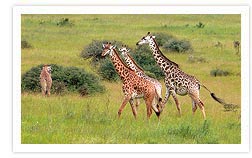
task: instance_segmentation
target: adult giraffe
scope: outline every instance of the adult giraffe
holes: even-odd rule
[[[115,46],[111,45],[111,43],[106,43],[108,44],[103,44],[103,49],[102,56],[104,56],[109,55],[115,68],[115,69],[123,82],[123,86],[122,88],[125,96],[123,101],[118,111],[119,118],[122,112],[128,101],[130,103],[134,117],[136,118],[137,113],[136,109],[133,104],[133,99],[137,97],[142,97],[143,95],[146,104],[147,112],[147,118],[149,119],[152,113],[152,109],[153,109],[158,117],[159,118],[160,113],[158,109],[157,108],[157,104],[159,104],[158,96],[155,89],[153,84],[149,81],[145,79],[138,76],[133,70],[126,66],[119,56],[116,50],[115,51]]]
[[[200,86],[201,86],[207,89],[210,93],[213,99],[219,102],[220,102],[220,99],[216,97],[216,96],[197,80],[194,76],[186,74],[186,73],[182,71],[176,63],[170,60],[166,57],[163,54],[160,50],[155,39],[155,36],[152,36],[149,31],[146,36],[142,37],[142,39],[136,43],[136,45],[149,44],[149,46],[151,50],[155,60],[160,67],[163,72],[164,72],[165,76],[166,93],[165,98],[162,103],[161,106],[161,112],[165,106],[165,105],[168,100],[171,94],[177,106],[177,110],[181,116],[181,108],[177,98],[176,94],[182,95],[183,96],[188,94],[191,97],[192,101],[192,111],[194,115],[198,105],[202,112],[204,119],[206,119],[205,109],[203,103],[200,99],[199,94]]]

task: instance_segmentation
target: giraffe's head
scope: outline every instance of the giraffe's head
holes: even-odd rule
[[[111,57],[113,54],[113,49],[117,48],[115,47],[117,46],[114,46],[110,43],[105,43],[107,44],[103,44],[103,50],[101,56],[106,56],[108,53]]]
[[[128,50],[126,45],[122,45],[121,49],[120,47],[119,50],[122,54],[123,55],[127,55],[128,52],[129,54],[130,50],[129,48]]]
[[[43,65],[43,70],[49,73],[50,75],[52,70],[52,69],[50,65]]]
[[[142,39],[135,44],[138,45],[146,44],[150,43],[151,40],[155,38],[155,36],[152,36],[150,32],[148,32],[146,36],[142,37]]]

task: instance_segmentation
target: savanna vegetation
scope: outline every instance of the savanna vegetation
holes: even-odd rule
[[[240,41],[241,32],[241,20],[240,15],[139,15],[45,15],[22,15],[21,32],[22,43],[21,66],[22,82],[21,105],[21,144],[85,144],[114,143],[119,144],[123,143],[156,144],[237,144],[241,143],[241,113],[240,108],[233,111],[228,111],[210,97],[209,92],[201,88],[201,98],[205,105],[207,118],[205,122],[199,109],[192,117],[191,100],[188,96],[178,96],[182,109],[182,116],[179,117],[174,101],[170,98],[163,112],[159,123],[154,113],[148,122],[143,98],[138,109],[138,119],[134,119],[129,104],[125,108],[119,120],[117,116],[117,111],[123,99],[122,84],[114,72],[109,58],[100,58],[99,52],[86,52],[90,50],[102,49],[102,45],[96,44],[102,41],[115,41],[120,42],[117,47],[122,43],[127,45],[132,50],[131,54],[146,72],[151,76],[159,79],[163,86],[163,97],[165,93],[165,87],[162,73],[155,64],[147,47],[136,47],[136,42],[149,31],[156,35],[162,51],[169,59],[179,64],[182,70],[189,74],[193,75],[198,79],[219,97],[230,103],[241,106],[241,59],[236,47],[234,48],[233,41]],[[36,87],[34,91],[27,90],[23,81],[25,75],[36,67],[34,76],[38,75],[41,64],[52,64],[52,75],[63,72],[61,79],[55,79],[54,86],[59,87],[65,93],[58,93],[56,88],[50,97],[43,97],[39,91],[39,87]],[[72,79],[79,79],[78,84],[68,85],[67,79],[63,83],[62,78],[72,75]],[[34,77],[28,75],[32,81],[27,81],[26,85],[34,83],[35,86],[39,85]],[[57,72],[57,66],[63,69]],[[89,86],[92,81],[91,89]]]

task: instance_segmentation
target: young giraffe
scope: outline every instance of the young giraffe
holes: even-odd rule
[[[127,49],[125,45],[125,47],[121,46],[123,47],[118,50],[121,51],[122,54],[125,60],[127,65],[133,70],[136,72],[136,71],[135,67],[131,67],[131,64],[130,66],[131,62],[129,64],[129,60],[127,60],[125,56],[124,51],[130,51],[128,50]],[[135,106],[136,104],[136,107],[137,109],[140,104],[140,97],[139,97],[135,99],[136,101]],[[140,67],[139,68],[142,70]]]
[[[126,63],[131,69],[135,71],[137,75],[145,79],[150,81],[154,85],[160,101],[162,100],[162,87],[161,83],[157,80],[150,77],[145,74],[143,69],[139,66],[137,64],[132,57],[128,54],[130,50],[131,49],[127,49],[126,45],[124,46],[122,46],[119,50],[122,54],[122,55],[124,58]]]
[[[183,96],[188,94],[191,97],[192,101],[192,109],[194,115],[198,105],[202,112],[204,119],[206,119],[205,109],[203,103],[200,99],[199,94],[200,86],[201,86],[207,89],[210,93],[213,99],[214,99],[219,102],[219,98],[215,97],[214,93],[212,93],[193,76],[189,75],[182,71],[176,63],[170,60],[163,55],[158,46],[155,40],[155,36],[152,36],[149,31],[148,34],[141,39],[141,40],[136,43],[136,45],[149,44],[149,46],[157,63],[160,67],[163,72],[164,72],[165,76],[166,93],[165,98],[161,105],[161,112],[169,98],[170,94],[171,94],[176,104],[178,112],[181,116],[181,109],[176,94],[182,95]]]
[[[153,109],[158,117],[159,119],[159,114],[160,114],[159,110],[157,108],[157,104],[159,104],[157,94],[154,86],[150,81],[146,80],[145,79],[138,76],[133,70],[126,66],[120,58],[116,50],[115,51],[115,46],[111,45],[111,43],[106,43],[108,44],[103,44],[103,49],[102,56],[106,56],[108,53],[116,70],[120,77],[123,82],[123,86],[122,88],[125,96],[123,101],[118,111],[119,118],[122,112],[128,101],[130,103],[134,117],[136,118],[137,113],[136,109],[133,104],[133,99],[140,96],[143,96],[146,104],[147,112],[147,118],[149,119],[152,113],[152,109]]]

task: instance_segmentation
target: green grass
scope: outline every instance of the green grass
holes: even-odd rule
[[[224,99],[228,102],[241,105],[241,79],[239,74],[241,70],[241,63],[232,44],[233,40],[240,40],[240,15],[22,15],[22,40],[28,41],[33,47],[28,49],[22,49],[21,62],[21,73],[23,74],[32,67],[41,64],[51,63],[66,66],[74,66],[82,68],[91,73],[98,73],[90,65],[89,60],[82,60],[79,55],[82,49],[94,40],[112,39],[123,42],[132,48],[136,48],[135,43],[149,31],[154,32],[162,32],[170,34],[180,39],[190,40],[194,50],[193,55],[204,57],[208,63],[191,63],[187,61],[189,54],[179,54],[163,51],[166,56],[180,65],[183,71],[195,76],[218,96]],[[61,96],[53,95],[48,98],[42,97],[40,93],[21,93],[21,99],[22,109],[21,113],[22,117],[21,142],[27,144],[49,143],[53,144],[57,143],[82,144],[114,143],[181,144],[208,144],[241,144],[241,132],[240,109],[235,112],[225,112],[222,106],[212,100],[208,92],[203,89],[200,91],[202,100],[205,104],[207,117],[207,121],[204,121],[200,110],[193,116],[191,110],[191,99],[187,96],[178,96],[182,109],[182,116],[179,118],[172,96],[163,113],[159,125],[155,113],[147,122],[145,105],[142,99],[138,112],[137,121],[133,117],[130,106],[126,106],[120,119],[117,118],[117,112],[124,96],[121,89],[122,82],[109,83],[104,81],[103,83],[107,89],[105,93],[82,97],[77,94],[72,93]],[[225,77],[210,77],[210,71],[217,68],[230,71],[233,75]],[[68,18],[74,25],[60,27],[55,24],[63,18]],[[206,26],[200,29],[195,27],[200,21]],[[222,49],[214,46],[219,40],[223,45]],[[165,93],[165,87],[162,79],[163,89],[163,97]]]
[[[76,144],[81,143],[93,143],[97,144],[104,143],[158,143],[165,144],[169,143],[173,144],[190,143],[208,143],[212,144],[225,143],[231,143],[233,144],[240,143],[240,123],[239,112],[224,112],[222,107],[210,100],[208,101],[209,105],[206,106],[208,120],[204,122],[199,109],[193,117],[191,113],[190,104],[181,98],[183,116],[179,118],[174,104],[168,104],[162,116],[159,124],[156,116],[153,114],[150,120],[147,122],[145,106],[141,100],[137,121],[133,117],[130,106],[126,106],[120,119],[117,118],[117,111],[122,99],[122,94],[120,93],[113,97],[110,94],[116,89],[113,83],[106,83],[108,93],[81,98],[78,94],[74,94],[62,96],[53,95],[52,97],[48,98],[43,97],[39,94],[22,94],[22,143],[48,143],[52,144],[56,143],[72,143]]]

